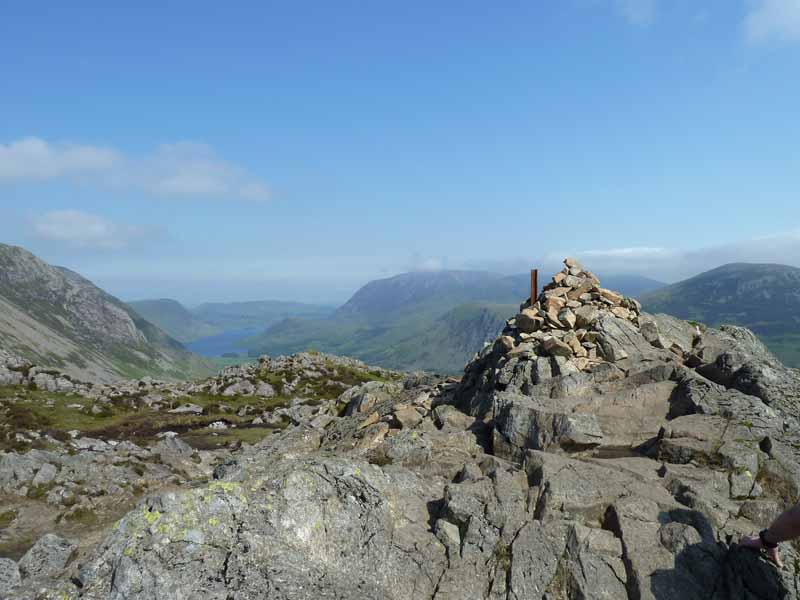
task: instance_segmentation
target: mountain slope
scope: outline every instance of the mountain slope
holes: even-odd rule
[[[518,305],[510,304],[486,304],[468,303],[457,306],[438,318],[423,331],[385,348],[382,352],[376,353],[376,357],[382,362],[388,364],[404,362],[407,369],[426,370],[443,373],[458,372],[456,365],[465,365],[485,343],[494,339],[503,328],[508,318],[518,310]]]
[[[140,315],[163,330],[177,340],[183,343],[187,343],[220,333],[220,329],[202,321],[194,317],[185,307],[175,300],[167,299],[133,301],[126,303]]]
[[[103,381],[146,375],[171,378],[181,378],[207,372],[208,366],[203,361],[183,348],[181,344],[144,319],[128,306],[70,270],[49,265],[22,248],[0,244],[0,344],[6,349],[42,364],[59,368],[74,376]]]
[[[438,316],[464,302],[502,303],[512,303],[529,293],[529,278],[523,281],[518,277],[509,277],[489,272],[477,271],[438,271],[434,272],[413,272],[370,282],[357,291],[346,304],[336,311],[335,317],[339,319],[350,319],[374,323],[383,323],[411,318],[416,320],[423,316]]]
[[[487,272],[473,271],[440,271],[408,273],[385,279],[370,282],[357,291],[349,301],[327,319],[289,319],[276,324],[261,334],[241,343],[252,353],[287,354],[312,348],[321,351],[351,356],[381,366],[404,369],[422,369],[452,372],[460,371],[465,361],[484,343],[486,325],[477,306],[484,306],[515,303],[526,294],[527,288],[513,278]],[[435,339],[431,332],[452,327],[457,320],[461,323],[462,335],[466,339],[480,339],[474,349],[471,343],[448,345],[445,338]],[[462,310],[461,315],[471,314],[476,319],[459,319],[454,314],[447,316],[449,312],[466,303],[473,307]],[[512,315],[516,307],[511,305],[507,314]]]
[[[689,279],[666,287],[640,297],[645,309],[650,312],[660,312],[713,325],[724,324],[733,324],[745,326],[756,332],[787,365],[800,366],[800,269],[784,265],[736,263],[722,266]]]

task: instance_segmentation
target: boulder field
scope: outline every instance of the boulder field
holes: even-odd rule
[[[782,366],[749,331],[734,327],[709,328],[662,315],[645,315],[636,301],[602,288],[596,277],[569,258],[540,296],[526,301],[495,342],[486,346],[466,367],[461,380],[414,374],[360,383],[342,391],[324,415],[297,413],[290,423],[257,443],[198,453],[173,435],[148,448],[133,449],[123,440],[99,440],[110,447],[85,452],[129,453],[124,469],[140,463],[151,481],[162,470],[181,474],[168,485],[148,487],[132,509],[88,539],[47,533],[14,557],[0,558],[0,599],[9,600],[46,598],[134,600],[207,598],[216,600],[275,599],[432,599],[577,600],[634,599],[770,600],[800,598],[800,551],[784,543],[782,570],[737,543],[741,535],[755,533],[800,496],[800,373]],[[0,486],[34,485],[33,478],[58,480],[75,456],[35,462],[45,450],[13,450],[0,455]]]

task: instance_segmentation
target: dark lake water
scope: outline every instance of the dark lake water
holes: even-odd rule
[[[234,353],[245,355],[247,350],[237,345],[240,340],[253,336],[261,332],[263,329],[247,329],[243,330],[230,331],[198,340],[184,345],[191,351],[204,357],[218,357],[226,353]]]

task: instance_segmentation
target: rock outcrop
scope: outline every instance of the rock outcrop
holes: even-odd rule
[[[148,599],[152,598],[285,599],[339,598],[440,599],[635,599],[770,600],[798,598],[800,554],[788,543],[783,550],[787,566],[779,570],[752,551],[736,546],[740,535],[758,530],[800,495],[798,399],[800,374],[781,366],[749,332],[736,328],[708,329],[660,315],[645,315],[635,302],[603,289],[595,277],[571,260],[539,297],[527,301],[499,338],[471,361],[460,381],[418,375],[396,380],[363,382],[340,393],[338,413],[304,418],[258,443],[215,452],[211,480],[203,485],[166,487],[147,495],[98,541],[83,544],[62,568],[31,577],[18,563],[0,562],[0,577],[12,586],[0,598]]]
[[[0,244],[0,336],[4,349],[34,362],[54,367],[77,378],[109,382],[147,374],[175,379],[179,379],[211,373],[210,365],[133,311],[130,307],[70,270],[48,264],[22,248]]]

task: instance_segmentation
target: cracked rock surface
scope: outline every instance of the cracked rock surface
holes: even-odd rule
[[[571,259],[538,299],[528,300],[495,343],[476,356],[460,381],[419,376],[388,384],[369,382],[346,390],[339,399],[344,409],[324,421],[303,419],[257,444],[217,452],[211,480],[150,493],[93,544],[81,546],[60,538],[37,542],[35,575],[24,561],[0,561],[0,598],[122,599],[419,599],[588,600],[627,599],[770,600],[799,598],[800,555],[791,544],[783,544],[784,569],[776,568],[757,553],[737,546],[739,536],[757,531],[800,496],[799,428],[800,373],[782,366],[748,331],[737,328],[708,329],[661,315],[646,315],[635,302],[603,288],[594,276]]]

